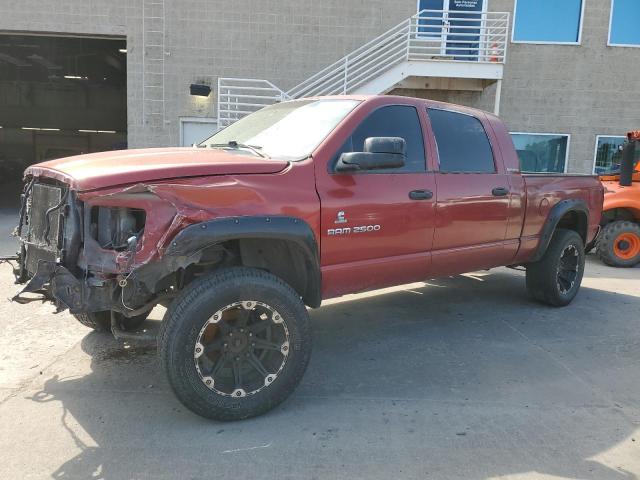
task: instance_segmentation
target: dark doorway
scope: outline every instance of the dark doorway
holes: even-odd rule
[[[23,171],[29,165],[51,159],[92,152],[127,148],[126,40],[118,39],[12,34],[0,34],[0,238],[0,248],[7,235],[3,217],[9,220],[18,201]]]
[[[14,181],[20,178],[25,167],[31,164],[55,158],[97,151],[126,148],[127,128],[126,95],[126,40],[28,35],[0,35],[0,128],[0,181]]]

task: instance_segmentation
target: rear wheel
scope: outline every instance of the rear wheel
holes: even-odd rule
[[[527,265],[526,278],[526,285],[529,292],[536,300],[546,304],[559,307],[568,305],[576,295],[579,290],[584,271],[585,257],[583,241],[579,234],[574,231],[563,229],[557,229],[553,236],[545,254],[540,261]]]
[[[616,221],[608,224],[603,228],[597,242],[597,253],[599,257],[605,264],[616,267],[633,267],[640,262],[640,224],[629,221]]]
[[[298,294],[279,278],[260,270],[241,267],[221,271],[195,281],[184,289],[169,307],[159,337],[159,353],[170,384],[178,399],[189,409],[201,416],[218,420],[236,420],[259,415],[275,407],[291,394],[301,379],[310,358],[311,336],[308,313]]]
[[[111,331],[111,311],[103,311],[101,312],[97,312],[77,314],[74,315],[77,320],[82,324],[97,331]],[[148,316],[149,312],[144,313],[144,314],[133,317],[126,317],[120,313],[116,313],[116,319],[120,328],[126,331],[131,331],[136,329],[141,326]]]

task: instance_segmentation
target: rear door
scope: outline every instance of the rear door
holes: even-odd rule
[[[427,108],[429,121],[438,154],[438,165],[435,179],[437,187],[436,226],[433,245],[433,273],[439,275],[452,274],[502,265],[512,259],[518,242],[508,248],[505,241],[511,196],[509,178],[504,169],[498,148],[493,146],[481,118],[463,112],[433,108]]]
[[[361,121],[347,132],[346,138],[326,165],[316,162],[316,183],[321,202],[321,257],[325,298],[342,294],[424,279],[429,272],[431,246],[434,228],[435,183],[434,176],[427,168],[423,126],[426,120],[426,114],[411,103],[403,104],[374,106]],[[334,165],[342,152],[362,151],[366,137],[404,137],[407,147],[407,159],[404,168],[343,173],[335,172]]]

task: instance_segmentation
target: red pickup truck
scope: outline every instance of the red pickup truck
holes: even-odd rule
[[[18,282],[28,284],[14,300],[26,303],[37,293],[71,311],[81,323],[96,329],[135,330],[158,302],[168,307],[158,339],[159,353],[173,391],[188,408],[205,417],[227,420],[259,415],[280,403],[293,391],[305,371],[311,352],[311,330],[306,306],[318,308],[324,298],[499,266],[525,266],[527,288],[535,299],[554,306],[568,305],[578,292],[584,269],[584,246],[595,239],[601,214],[604,190],[595,176],[543,174],[522,175],[510,136],[499,118],[478,110],[421,99],[387,96],[341,96],[303,99],[272,105],[244,118],[194,147],[96,153],[51,161],[28,167],[19,222]]]

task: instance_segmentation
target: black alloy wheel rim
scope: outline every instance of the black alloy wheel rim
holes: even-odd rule
[[[574,287],[579,271],[579,253],[577,247],[574,245],[567,245],[561,253],[557,271],[557,285],[558,289],[561,294],[567,294]]]
[[[223,396],[242,397],[255,394],[273,383],[284,368],[289,355],[289,332],[285,320],[273,307],[259,301],[240,301],[228,305],[220,309],[209,318],[200,331],[194,347],[194,358],[196,369],[201,380],[209,389]]]

